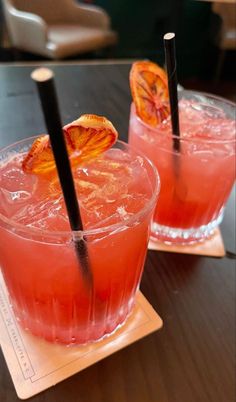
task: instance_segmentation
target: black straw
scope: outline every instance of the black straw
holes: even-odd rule
[[[167,69],[169,94],[171,114],[172,132],[174,136],[173,143],[174,150],[178,152],[180,151],[180,142],[178,137],[180,136],[179,121],[178,101],[177,84],[177,70],[176,63],[175,40],[175,33],[168,33],[164,35],[164,42],[166,65]]]
[[[36,82],[44,116],[45,121],[49,135],[59,178],[63,194],[71,228],[75,232],[83,230],[83,226],[72,174],[62,127],[54,81],[53,73],[50,69],[44,68],[40,68],[33,71],[31,75],[32,79]],[[73,233],[73,237],[76,254],[82,269],[82,273],[87,283],[91,286],[93,280],[89,260],[88,252],[86,243],[82,236],[79,236],[79,233]]]

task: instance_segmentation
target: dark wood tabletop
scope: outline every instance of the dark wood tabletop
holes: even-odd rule
[[[235,195],[233,191],[227,205],[225,216],[221,229],[227,251],[226,258],[212,258],[163,252],[149,251],[141,284],[142,292],[164,321],[164,328],[152,334],[32,398],[33,402],[200,402],[235,402],[235,368],[236,364],[235,343],[235,301],[236,297],[235,278],[235,206]],[[92,113],[104,115],[111,120],[119,132],[120,138],[127,141],[129,110],[131,100],[128,79],[130,64],[110,64],[55,65],[51,66],[55,73],[63,124],[69,123],[83,113]],[[30,78],[30,74],[34,67],[1,66],[0,71],[0,147],[11,143],[23,138],[44,132],[45,127],[35,86]],[[19,400],[17,396],[3,356],[0,351],[0,402],[14,402]]]

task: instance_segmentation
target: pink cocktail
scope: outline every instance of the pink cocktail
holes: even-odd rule
[[[131,109],[129,131],[129,143],[143,152],[156,166],[160,175],[161,183],[161,189],[154,215],[151,236],[162,241],[184,243],[194,242],[210,236],[214,230],[222,221],[225,204],[230,194],[235,178],[235,150],[236,138],[235,115],[235,104],[215,96],[189,91],[180,91],[179,96],[180,132],[179,151],[174,150],[170,117],[155,128],[149,126],[138,117],[133,103]]]
[[[149,161],[126,144],[119,142],[112,148],[95,159],[81,166],[72,168],[85,231],[76,233],[86,240],[93,280],[93,287],[89,286],[84,279],[77,259],[60,186],[56,174],[47,177],[24,173],[20,164],[33,139],[27,139],[0,151],[0,263],[15,314],[21,325],[33,333],[50,341],[68,344],[79,344],[97,340],[112,332],[125,321],[133,308],[143,269],[149,235],[149,227],[159,189],[158,173]]]

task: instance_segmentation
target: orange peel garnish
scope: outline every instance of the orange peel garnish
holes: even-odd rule
[[[137,114],[144,122],[154,127],[158,126],[158,125],[170,115],[170,111],[167,76],[165,71],[155,63],[148,61],[138,61],[133,64],[130,73],[130,87]]]
[[[36,139],[33,143],[29,151],[26,156],[23,160],[22,165],[23,170],[27,173],[32,173],[40,174],[46,172],[44,171],[49,171],[55,168],[55,163],[48,135],[43,135]]]
[[[110,121],[104,117],[90,114],[85,114],[78,119],[63,127],[69,157],[72,165],[77,165],[94,158],[109,149],[116,141],[118,137],[118,133]],[[51,147],[50,140],[48,135],[43,135],[35,140],[22,163],[22,168],[26,173],[45,174],[55,169],[56,165]]]

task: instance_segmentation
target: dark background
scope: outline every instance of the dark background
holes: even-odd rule
[[[109,54],[109,58],[130,58],[148,58],[162,64],[164,63],[163,34],[169,31],[176,31],[176,39],[178,66],[178,76],[180,81],[190,82],[193,87],[195,82],[208,81],[207,90],[210,82],[214,80],[219,54],[217,42],[222,22],[220,17],[212,11],[212,3],[192,0],[85,0],[81,2],[100,6],[106,10],[110,17],[113,29],[119,33],[119,43]],[[232,97],[235,93],[235,78],[236,56],[235,51],[227,51],[220,77],[210,88],[214,92],[219,92],[218,86],[223,84],[224,90],[229,92]],[[13,51],[10,47],[4,47],[3,34],[3,14],[0,0],[0,62],[7,62],[44,60],[38,56]],[[97,52],[92,54],[85,54],[77,56],[72,60],[107,58],[107,52]]]

